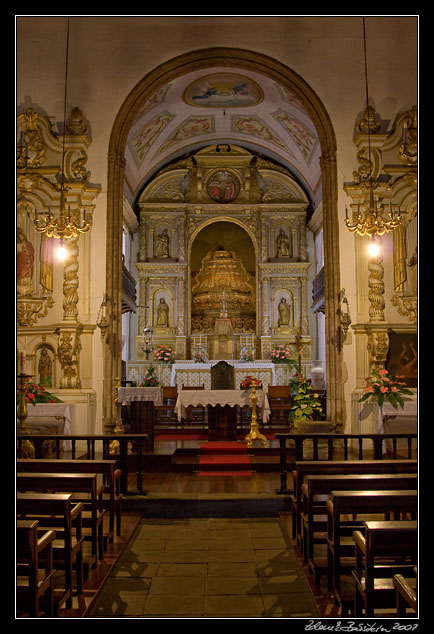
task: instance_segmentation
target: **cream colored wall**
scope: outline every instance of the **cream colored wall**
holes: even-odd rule
[[[68,106],[79,106],[90,125],[92,142],[88,152],[87,166],[91,173],[90,181],[101,186],[93,217],[90,260],[89,323],[94,324],[105,287],[107,156],[111,128],[122,102],[143,76],[162,63],[189,50],[215,46],[229,46],[256,51],[276,59],[298,73],[318,95],[330,115],[336,133],[337,149],[339,226],[341,286],[346,289],[353,323],[366,315],[366,294],[362,296],[363,307],[357,300],[358,281],[356,273],[355,240],[344,228],[345,205],[349,203],[342,186],[357,168],[356,149],[352,140],[356,121],[364,107],[365,93],[363,59],[362,24],[360,17],[231,17],[216,16],[188,17],[75,17],[71,17],[69,66]],[[367,18],[367,31],[369,74],[369,90],[373,103],[383,120],[393,121],[398,113],[410,109],[417,101],[417,18],[392,16]],[[66,24],[65,17],[17,17],[17,105],[19,113],[31,105],[60,121],[63,117],[64,61]],[[344,369],[346,412],[349,421],[351,393],[356,383],[356,351],[354,334],[350,331],[344,347]],[[103,368],[101,342],[98,329],[92,339],[92,386],[97,395],[97,432],[100,423]],[[386,302],[385,317],[392,322],[404,322],[390,302]],[[385,263],[385,283],[389,290],[391,275],[389,262]],[[367,292],[366,279],[360,279],[360,288]]]

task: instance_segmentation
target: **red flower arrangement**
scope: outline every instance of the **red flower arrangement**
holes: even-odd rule
[[[32,403],[34,406],[38,403],[55,403],[62,402],[61,400],[46,390],[44,386],[32,383],[29,383],[25,389],[25,399],[27,403]]]
[[[249,375],[247,375],[240,384],[240,388],[244,390],[250,389],[254,386],[258,389],[262,389],[262,382],[258,379]]]
[[[412,395],[412,392],[406,386],[405,377],[389,375],[389,372],[385,369],[373,372],[365,379],[367,383],[364,389],[364,393],[358,402],[363,402],[370,398],[376,400],[381,408],[385,399],[395,408],[398,409],[398,403],[403,409],[404,405],[404,400],[401,395]]]

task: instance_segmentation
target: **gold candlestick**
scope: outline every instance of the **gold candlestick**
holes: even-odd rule
[[[112,433],[119,434],[124,434],[124,429],[121,414],[121,405],[119,402],[118,391],[121,386],[121,382],[118,376],[115,380],[115,386],[114,390],[115,392],[115,396],[114,400],[116,411],[116,420],[114,429]],[[120,449],[120,445],[118,440],[114,440],[110,443],[109,454],[115,454],[119,453]]]
[[[25,397],[25,392],[28,378],[32,376],[22,372],[17,376],[18,382],[18,395],[17,418],[17,431],[19,435],[30,435],[31,433],[27,426],[26,419],[27,421],[27,405]],[[19,457],[30,458],[34,458],[35,454],[35,448],[33,443],[29,440],[22,440],[17,446],[17,450]]]
[[[256,386],[253,385],[251,389],[251,397],[252,409],[251,422],[249,434],[244,438],[247,443],[247,447],[252,449],[253,440],[257,439],[261,440],[262,446],[265,446],[267,441],[266,437],[259,432],[257,420],[257,402],[258,398],[256,392]]]

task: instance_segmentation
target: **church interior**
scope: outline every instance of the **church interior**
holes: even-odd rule
[[[16,15],[16,386],[17,390],[15,618],[356,618],[418,618],[417,434],[418,430],[418,16],[82,16]],[[383,593],[368,585],[368,544],[377,563],[369,572],[381,579]]]

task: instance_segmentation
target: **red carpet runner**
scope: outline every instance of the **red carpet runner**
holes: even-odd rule
[[[233,442],[223,441],[221,442],[206,442],[201,444],[199,464],[199,476],[252,476],[250,459],[247,454],[247,447],[245,443],[241,442]]]

